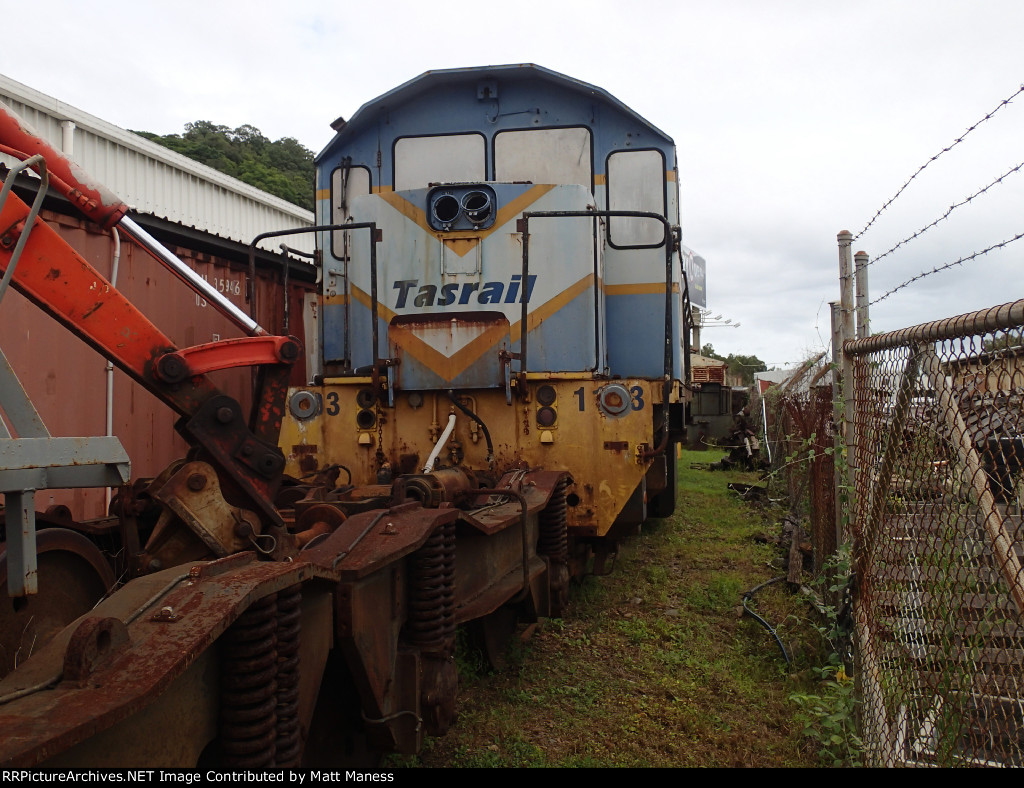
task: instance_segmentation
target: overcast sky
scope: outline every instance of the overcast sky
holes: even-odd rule
[[[472,2],[389,2],[176,0],[173,4],[136,0],[129,11],[78,0],[48,0],[33,25],[6,37],[0,52],[0,73],[124,128],[180,134],[185,123],[201,119],[232,127],[251,123],[272,139],[291,136],[318,153],[333,136],[328,123],[426,70],[529,61],[604,88],[674,138],[679,150],[683,241],[708,259],[708,308],[742,327],[706,329],[703,339],[721,353],[754,354],[772,366],[796,362],[829,343],[829,301],[838,299],[836,234],[845,228],[857,235],[915,171],[1017,91],[1024,80],[1024,4],[1018,0],[862,0],[855,2],[760,0],[521,1],[511,4]],[[875,258],[1024,160],[1024,99],[1023,93],[925,169],[853,245]],[[873,298],[918,275],[1024,232],[1024,170],[1009,177],[870,269]],[[1023,240],[905,288],[873,307],[872,330],[881,332],[1024,298],[1021,286]]]

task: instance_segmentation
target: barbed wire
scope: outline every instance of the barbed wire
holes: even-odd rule
[[[941,216],[926,226],[915,232],[909,237],[902,240],[890,249],[869,261],[868,266],[876,263],[906,244],[920,236],[945,219],[956,209],[965,205],[986,192],[992,187],[1000,183],[1010,175],[1024,168],[1024,161],[1017,165],[981,189],[962,201],[953,205]]]
[[[917,176],[933,162],[959,144],[975,129],[984,122],[988,120],[1024,91],[1024,83],[1018,89],[982,118],[967,129],[963,134],[924,163],[900,188],[895,195],[882,205],[871,219],[859,233],[854,237],[854,241],[860,238],[872,225],[875,221],[903,192]]]
[[[1024,231],[1013,237],[993,245],[987,248],[956,260],[934,268],[930,271],[925,271],[906,281],[869,303],[869,306],[876,304],[909,285],[926,277],[969,261],[995,250],[1006,246],[1024,237]]]

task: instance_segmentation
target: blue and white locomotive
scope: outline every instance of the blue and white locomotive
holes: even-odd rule
[[[603,90],[532,64],[429,72],[362,106],[317,157],[317,255],[321,284],[311,345],[317,368],[311,385],[284,390],[298,346],[291,338],[256,336],[231,342],[228,363],[262,353],[252,418],[188,362],[206,363],[225,343],[176,350],[113,289],[108,301],[143,329],[134,354],[120,355],[120,328],[95,341],[144,385],[182,413],[181,427],[194,452],[121,502],[115,527],[135,577],[4,678],[7,736],[0,736],[0,760],[7,766],[94,767],[149,762],[188,768],[215,764],[234,770],[337,764],[362,748],[416,752],[426,735],[442,735],[454,720],[460,626],[475,635],[494,664],[516,621],[563,615],[571,579],[591,567],[598,574],[619,540],[650,516],[666,516],[675,506],[674,445],[685,437],[691,255],[680,242],[676,151],[670,138]],[[102,277],[36,220],[32,254],[45,250],[94,285]],[[48,281],[44,305],[63,304],[64,287],[42,267],[21,264],[26,289]],[[11,228],[34,220],[26,203],[6,200]],[[191,723],[166,736],[166,719],[184,711]]]
[[[317,368],[312,384],[285,390],[300,345],[288,337],[271,337],[226,301],[219,306],[254,336],[178,350],[93,268],[5,185],[1,208],[14,243],[0,257],[12,282],[178,412],[190,455],[145,484],[122,488],[114,516],[79,533],[62,529],[42,531],[76,560],[52,562],[44,583],[88,602],[60,634],[57,620],[72,609],[59,593],[35,608],[21,596],[9,626],[8,653],[35,652],[0,679],[0,765],[95,768],[143,763],[231,772],[360,763],[365,750],[417,752],[426,735],[443,735],[455,717],[459,628],[475,637],[496,665],[516,621],[563,615],[571,579],[590,569],[601,574],[620,537],[675,508],[674,444],[685,437],[691,254],[680,244],[677,159],[671,139],[603,90],[532,64],[429,72],[360,107],[317,158],[317,259],[321,281],[311,345]],[[99,191],[84,202],[74,167],[2,110],[8,152],[40,150],[64,191],[107,228],[120,221],[128,207]],[[15,487],[20,537],[0,552],[0,570],[11,559],[13,587],[37,573],[31,491]],[[251,418],[204,374],[244,362],[258,365]],[[216,302],[195,274],[128,219],[129,234]],[[134,578],[91,607],[115,576],[92,537],[120,546],[110,564]],[[48,459],[38,468],[14,464],[12,479],[45,478]],[[34,410],[26,399],[18,408],[26,424]],[[167,719],[188,718],[169,735]]]
[[[680,250],[677,158],[668,136],[600,88],[531,64],[430,71],[363,105],[350,120],[333,123],[337,134],[317,158],[317,215],[322,261],[321,368],[316,385],[293,391],[290,417],[281,442],[294,476],[343,463],[354,485],[376,485],[404,475],[443,471],[465,473],[468,486],[490,486],[507,473],[529,469],[565,471],[566,522],[571,542],[603,548],[651,515],[665,516],[674,509],[674,445],[684,432],[688,296]]]

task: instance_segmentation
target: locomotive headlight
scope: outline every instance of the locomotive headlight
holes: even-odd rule
[[[292,415],[297,419],[302,420],[306,420],[318,415],[322,409],[322,402],[319,396],[307,391],[297,391],[289,399],[289,409]]]
[[[376,426],[377,420],[376,413],[372,409],[376,401],[376,396],[372,389],[365,388],[358,391],[356,397],[356,403],[360,409],[356,414],[356,424],[359,430],[369,430]]]
[[[486,193],[482,191],[470,191],[462,199],[461,207],[466,216],[475,224],[479,225],[485,222],[490,215],[492,210],[492,204],[490,196]]]
[[[356,402],[359,408],[366,409],[370,408],[374,405],[376,398],[374,391],[368,388],[358,390],[356,397]]]
[[[433,201],[431,207],[431,211],[435,221],[439,225],[445,227],[449,226],[458,219],[462,208],[458,199],[450,194],[444,193],[437,196]]]
[[[448,184],[431,189],[427,194],[425,205],[428,224],[432,230],[442,232],[473,232],[487,229],[495,224],[498,201],[494,188],[486,184]]]
[[[536,399],[539,407],[536,413],[536,418],[537,424],[541,429],[553,428],[557,420],[557,411],[555,405],[557,398],[557,392],[554,386],[545,383],[536,390]]]

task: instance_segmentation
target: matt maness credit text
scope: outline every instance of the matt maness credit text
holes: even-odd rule
[[[293,770],[275,771],[177,771],[154,769],[131,770],[0,770],[0,779],[4,782],[88,782],[92,783],[113,782],[176,782],[190,784],[202,781],[217,782],[254,782],[303,784],[307,783],[360,782],[390,782],[394,780],[394,773],[382,772]]]

